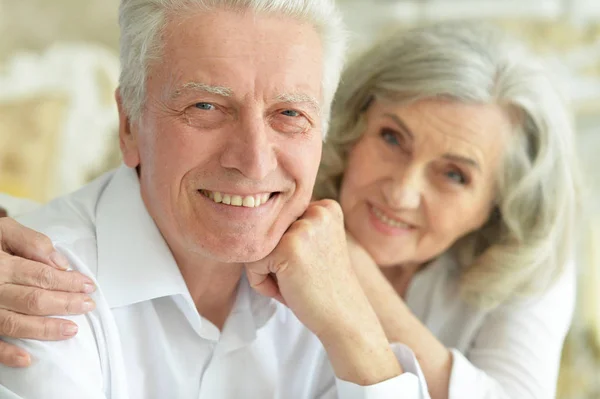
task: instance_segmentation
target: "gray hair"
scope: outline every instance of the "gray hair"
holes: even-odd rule
[[[430,98],[441,98],[471,104],[498,104],[511,114],[519,115],[516,131],[496,180],[497,188],[496,208],[485,225],[477,231],[459,239],[451,249],[460,265],[461,293],[468,302],[483,307],[494,307],[508,299],[546,289],[555,279],[571,258],[578,193],[578,176],[574,153],[572,122],[561,97],[544,69],[520,44],[509,39],[499,31],[476,23],[441,23],[394,34],[373,47],[353,62],[342,75],[342,81],[333,103],[331,125],[323,151],[323,156],[315,190],[315,197],[337,199],[349,151],[364,132],[364,107],[373,98],[383,98],[403,104]]]
[[[141,116],[145,102],[147,73],[151,63],[159,60],[162,48],[161,34],[167,22],[167,17],[171,15],[186,15],[192,10],[210,11],[216,9],[229,9],[239,11],[250,10],[257,13],[281,14],[312,24],[320,35],[323,45],[324,63],[322,88],[323,92],[322,106],[323,124],[323,133],[327,132],[330,105],[337,86],[343,65],[346,41],[346,36],[341,19],[332,0],[122,0],[120,8],[121,46],[121,58],[122,70],[120,78],[120,91],[125,109],[130,118],[137,119]]]

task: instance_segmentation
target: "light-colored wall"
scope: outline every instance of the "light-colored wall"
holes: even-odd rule
[[[0,0],[0,61],[4,61],[8,56],[16,51],[26,50],[41,51],[58,41],[96,43],[111,49],[117,52],[119,35],[117,21],[117,11],[119,0]]]
[[[0,191],[41,201],[45,201],[75,189],[115,162],[117,117],[112,93],[117,85],[119,68],[118,51],[117,0],[0,0]]]

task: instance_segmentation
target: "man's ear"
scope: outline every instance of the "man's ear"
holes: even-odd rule
[[[117,88],[115,92],[115,99],[118,107],[119,119],[119,141],[124,163],[131,168],[135,168],[139,166],[140,160],[137,137],[137,132],[133,132],[133,127],[129,116],[124,108],[120,92],[120,88]]]

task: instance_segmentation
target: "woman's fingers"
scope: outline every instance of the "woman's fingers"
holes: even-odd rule
[[[3,252],[39,262],[43,263],[61,270],[66,270],[69,266],[68,261],[64,256],[55,250],[50,239],[44,235],[26,227],[9,218],[0,218],[0,247]]]
[[[28,367],[31,361],[29,354],[25,351],[13,345],[9,344],[5,342],[0,339],[0,363],[9,367],[13,367],[17,368]]]

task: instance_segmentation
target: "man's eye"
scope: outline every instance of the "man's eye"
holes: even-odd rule
[[[307,132],[311,127],[311,122],[306,116],[306,115],[298,111],[292,110],[281,110],[271,115],[269,123],[275,130],[282,133],[297,134]]]
[[[285,110],[281,112],[281,114],[286,116],[293,117],[297,117],[301,115],[298,111],[292,110]]]
[[[210,103],[201,102],[195,104],[195,107],[202,110],[211,110],[215,109],[215,107],[214,105]]]

